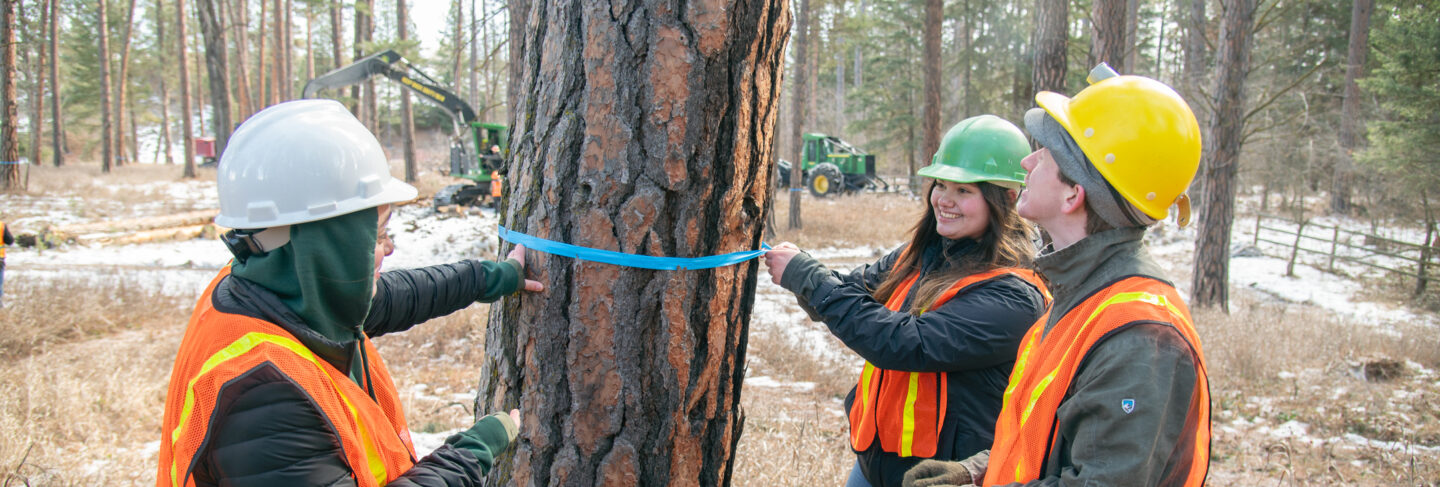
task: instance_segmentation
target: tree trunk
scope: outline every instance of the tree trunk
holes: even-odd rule
[[[340,0],[334,0],[329,3],[329,11],[331,26],[331,51],[333,64],[331,69],[337,69],[346,65],[347,63],[342,57],[343,38],[342,34],[343,28],[343,21],[340,9]]]
[[[117,94],[115,110],[116,130],[116,141],[115,145],[118,157],[117,164],[121,165],[135,161],[134,155],[135,150],[131,150],[124,135],[127,122],[125,115],[129,108],[128,93],[130,57],[136,4],[136,0],[129,0],[126,15],[125,32],[122,38],[122,45],[119,72],[115,88]]]
[[[1128,71],[1134,73],[1138,73],[1138,66],[1136,62],[1137,54],[1139,50],[1138,33],[1138,13],[1140,0],[1126,0],[1125,11],[1125,34],[1123,46],[1124,52],[1125,65]],[[1157,44],[1161,41],[1162,40],[1157,40]],[[1154,74],[1158,78],[1159,74]]]
[[[114,160],[114,133],[116,129],[112,122],[112,116],[110,64],[107,0],[96,0],[98,20],[98,52],[100,80],[101,122],[102,131],[101,136],[102,172],[107,173],[111,171]]]
[[[1067,65],[1068,23],[1068,0],[1036,0],[1037,20],[1033,43],[1035,51],[1032,78],[1034,90],[1065,93],[1065,77]]]
[[[40,29],[48,29],[48,18],[49,12],[48,1],[44,1],[38,5],[41,15],[37,26],[27,29],[27,37],[31,48],[36,50],[35,64],[31,65],[30,78],[35,80],[33,93],[30,97],[31,104],[30,111],[31,142],[29,159],[31,164],[39,165],[42,157],[42,151],[44,124],[44,98],[46,78],[46,50],[47,43],[38,41],[41,36]]]
[[[512,38],[522,48],[514,60],[520,81],[510,92],[524,94],[509,118],[515,135],[503,225],[526,234],[595,248],[657,256],[704,256],[758,248],[771,195],[772,147],[789,15],[786,2],[691,1],[682,9],[639,2],[585,3],[556,0],[516,9],[510,11],[524,36]],[[756,261],[710,270],[653,271],[587,262],[531,252],[526,273],[548,284],[546,292],[503,301],[491,307],[479,402],[483,410],[524,410],[521,438],[485,479],[487,485],[728,485],[744,419],[739,408],[750,313],[759,267]]]
[[[1088,66],[1094,66],[1101,62],[1105,62],[1118,72],[1124,74],[1129,72],[1125,62],[1126,6],[1126,0],[1094,0],[1092,7],[1092,40]]]
[[[54,167],[63,167],[65,160],[65,155],[68,151],[68,145],[65,140],[63,112],[61,108],[61,98],[62,92],[60,82],[58,64],[58,26],[60,19],[60,0],[50,0],[49,37],[48,47],[49,63],[49,74],[51,90],[52,130],[52,155]]]
[[[18,189],[22,186],[18,161],[19,155],[17,132],[18,107],[16,86],[17,58],[16,28],[18,23],[16,0],[0,0],[0,44],[0,67],[4,68],[0,75],[0,183],[6,191]]]
[[[363,115],[362,120],[368,129],[375,133],[379,134],[378,125],[377,95],[374,81],[372,77],[363,83],[364,93],[362,100],[363,108]],[[375,23],[374,16],[374,0],[362,0],[365,7],[364,21],[358,23],[362,28],[363,38],[360,42],[367,43],[373,40],[373,32]],[[357,12],[357,19],[361,17]]]
[[[260,9],[258,17],[259,28],[257,37],[258,41],[256,67],[256,84],[258,96],[258,106],[255,107],[257,112],[275,103],[275,99],[268,69],[268,60],[266,56],[267,35],[267,19],[266,15],[268,2],[259,0]]]
[[[405,181],[414,183],[418,177],[417,164],[414,143],[414,127],[410,91],[402,88],[401,93],[401,109],[400,118],[402,145],[405,171]],[[396,0],[398,38],[403,45],[408,36],[406,6],[407,0]]]
[[[197,13],[205,45],[205,55],[209,84],[210,98],[213,112],[211,121],[215,142],[216,158],[220,155],[226,146],[231,130],[231,119],[228,81],[225,68],[228,64],[226,42],[216,4],[217,0],[197,0]]]
[[[1184,62],[1182,80],[1182,92],[1186,98],[1194,100],[1199,99],[1201,82],[1206,71],[1206,56],[1207,52],[1205,31],[1206,21],[1206,0],[1189,0],[1188,21],[1184,22],[1185,32],[1183,47]],[[1202,126],[1206,125],[1202,119]]]
[[[1211,149],[1202,162],[1205,210],[1201,216],[1195,255],[1192,288],[1193,303],[1200,307],[1220,307],[1228,313],[1228,273],[1229,245],[1235,202],[1235,181],[1242,140],[1245,109],[1245,84],[1250,58],[1256,0],[1225,0],[1222,4],[1224,13],[1219,38],[1218,59],[1219,65],[1214,98],[1215,114],[1210,123]]]
[[[293,0],[285,0],[285,6],[282,27],[282,42],[277,46],[283,54],[284,68],[281,72],[281,86],[282,101],[294,100],[295,70],[293,65],[294,57],[294,43],[293,35],[294,31],[293,16],[294,9]]]
[[[924,93],[922,119],[922,157],[933,155],[938,148],[940,137],[940,85],[941,47],[940,43],[943,14],[943,0],[925,0],[925,17],[922,34],[923,40],[923,58],[922,62]]]
[[[185,8],[185,0],[176,0],[176,25],[177,59],[178,63],[181,106],[181,110],[179,115],[182,120],[182,142],[184,149],[184,165],[183,178],[196,178],[193,116],[190,89],[190,82],[187,47],[187,34]]]
[[[804,159],[804,126],[807,116],[806,110],[809,96],[806,63],[808,46],[809,0],[800,0],[800,10],[794,33],[796,38],[794,64],[795,73],[792,123],[790,133],[794,146],[793,158],[791,162],[788,229],[803,229],[803,222],[801,216],[801,190],[805,184],[803,175]]]
[[[272,38],[272,68],[271,73],[273,90],[275,94],[275,103],[286,101],[285,88],[286,83],[285,66],[285,53],[288,49],[284,41],[285,29],[284,19],[285,13],[282,0],[273,0],[272,9],[273,21]]]
[[[363,48],[365,37],[364,31],[370,9],[367,5],[368,0],[355,0],[354,6],[353,31],[353,51],[352,60],[357,61],[365,55]],[[365,106],[361,99],[361,91],[364,83],[351,86],[350,98],[356,102],[352,110],[360,121],[369,128],[364,111]]]
[[[306,20],[305,35],[306,69],[306,80],[314,79],[316,75],[313,45],[313,27],[315,23],[315,18],[313,9],[311,5],[307,3],[305,7],[305,22]]]
[[[974,31],[975,19],[974,11],[971,7],[970,0],[962,0],[964,16],[961,21],[965,26],[963,52],[963,64],[961,74],[962,109],[961,114],[964,119],[976,113],[974,104],[975,100],[973,85],[973,74],[975,65],[974,46],[975,35]]]
[[[174,164],[173,156],[171,152],[172,139],[169,115],[169,106],[170,98],[165,73],[157,73],[160,95],[161,123],[161,138],[156,151],[163,150],[163,156],[166,164]],[[163,20],[163,0],[155,0],[155,29],[157,41],[155,45],[163,47],[158,49],[156,55],[161,65],[168,65],[165,53],[165,40]]]
[[[488,22],[488,19],[482,19],[476,16],[476,0],[469,0],[471,22],[468,24],[469,42],[468,85],[469,100],[471,105],[483,110],[484,106],[481,102],[479,91],[479,74],[478,70],[479,64],[478,58],[480,52],[477,38],[483,22]]]
[[[1351,210],[1351,192],[1355,170],[1353,157],[1358,144],[1357,125],[1361,116],[1360,109],[1361,94],[1356,79],[1363,77],[1369,46],[1368,39],[1370,20],[1374,7],[1374,0],[1354,0],[1349,35],[1347,65],[1339,131],[1339,140],[1342,150],[1336,159],[1334,167],[1330,203],[1330,211],[1341,214],[1348,214]]]
[[[244,120],[257,111],[252,100],[252,88],[249,80],[250,76],[249,59],[249,16],[247,0],[239,0],[233,4],[229,10],[232,24],[236,26],[235,48],[238,71],[238,75],[234,76],[237,85],[236,90],[237,96],[234,116],[232,120]]]

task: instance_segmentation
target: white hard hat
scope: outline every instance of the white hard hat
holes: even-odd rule
[[[285,102],[267,108],[249,118],[233,133],[221,158],[218,171],[218,191],[221,207],[215,223],[223,227],[247,229],[267,228],[320,220],[386,204],[414,199],[417,194],[416,188],[391,176],[387,160],[378,140],[352,114],[336,101],[311,99]]]

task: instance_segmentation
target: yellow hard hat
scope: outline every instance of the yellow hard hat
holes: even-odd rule
[[[1148,216],[1160,220],[1167,216],[1169,205],[1180,205],[1179,222],[1183,227],[1189,220],[1189,201],[1185,193],[1198,168],[1202,145],[1199,125],[1188,104],[1170,86],[1146,77],[1117,74],[1103,62],[1091,72],[1088,80],[1091,84],[1071,98],[1057,93],[1042,91],[1036,95],[1036,102],[1063,127],[1103,177],[1129,202]]]

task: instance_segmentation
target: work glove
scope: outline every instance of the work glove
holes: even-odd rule
[[[466,431],[453,435],[445,440],[447,444],[459,449],[467,450],[476,456],[479,461],[482,473],[488,473],[494,462],[494,458],[506,449],[518,435],[518,428],[514,419],[515,414],[499,413],[493,413],[482,418]]]
[[[977,484],[983,481],[989,458],[989,450],[985,450],[961,461],[924,460],[907,471],[902,482],[902,487],[932,487],[963,486]]]

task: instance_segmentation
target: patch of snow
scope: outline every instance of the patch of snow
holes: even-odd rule
[[[426,433],[411,431],[410,434],[417,458],[423,458],[432,452],[445,444],[445,440],[452,435],[463,431],[463,429],[454,429],[451,430],[433,433]]]
[[[745,385],[754,387],[785,388],[794,389],[800,391],[809,391],[814,389],[816,384],[812,382],[801,381],[795,382],[784,382],[778,381],[768,376],[758,376],[756,377],[748,377],[744,380]]]

